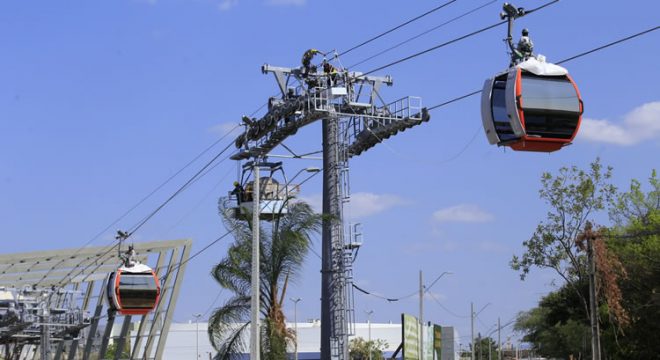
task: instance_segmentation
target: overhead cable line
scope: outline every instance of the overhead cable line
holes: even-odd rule
[[[196,173],[164,202],[132,228],[122,240],[126,240],[131,236],[173,199],[182,192],[190,185],[207,173],[202,174],[211,164],[232,146],[232,141],[229,144],[208,162]],[[98,264],[92,260],[92,262],[78,271],[76,275],[70,276],[78,269],[75,266],[70,272],[66,274],[58,284],[58,286],[66,285],[68,278],[72,279],[82,274],[96,264],[97,265],[92,272],[99,268],[103,263]],[[167,183],[214,146],[225,138],[238,127],[238,125],[218,140],[180,170],[163,183],[157,189],[161,188]],[[116,241],[111,242],[107,251],[101,254],[100,259],[104,257],[120,245],[120,242]],[[144,198],[141,202],[145,200],[158,190],[154,190],[148,197]],[[82,247],[76,251],[79,252],[83,247]],[[221,162],[227,159],[226,157]],[[44,277],[39,282],[43,281]]]
[[[172,200],[182,192],[192,183],[197,180],[204,171],[208,168],[222,155],[234,145],[231,141],[229,144],[208,162],[196,173],[185,183],[180,187],[167,199],[153,211],[139,222],[131,228],[127,235],[130,237],[138,230],[143,226]]]
[[[116,219],[77,249],[72,256],[79,254],[83,249],[98,239],[102,235],[108,231],[111,228],[122,220],[156,193],[200,158],[209,151],[221,142],[228,136],[236,130],[241,125],[236,125],[224,135],[210,145],[192,159],[176,172],[169,177],[145,196],[137,202]],[[49,270],[46,273],[35,285],[36,287],[49,276],[56,267],[67,259],[62,259],[59,263]]]
[[[171,269],[168,269],[167,273],[161,278],[161,282],[164,282],[170,274],[173,271],[178,269],[192,260],[226,237],[239,227],[237,226],[232,228],[222,235],[192,255],[187,259]],[[310,180],[312,178],[321,171],[314,173],[298,184],[299,186]],[[284,189],[279,189],[275,196],[279,195]],[[260,210],[264,210],[269,204],[265,204]]]
[[[656,26],[646,30],[629,36],[609,43],[593,49],[562,60],[555,64],[560,64],[571,61],[584,56],[604,49],[615,45],[649,33],[659,29],[660,26]]]
[[[346,54],[356,49],[365,45],[382,37],[407,25],[424,17],[453,3],[458,0],[451,0],[444,3],[430,10],[407,21],[388,30],[365,41],[359,44],[354,46],[347,50],[340,53],[336,56],[341,56]]]
[[[504,24],[508,22],[508,20],[503,20],[493,24],[480,29],[445,42],[432,47],[397,60],[364,73],[361,76],[365,76],[384,69],[392,66],[409,60],[446,46],[457,42],[481,33],[487,31]],[[537,11],[555,3],[560,0],[554,0],[532,10],[526,11],[526,15],[533,13]]]
[[[407,295],[396,298],[393,298],[379,295],[372,292],[366,290],[353,283],[353,287],[359,291],[367,295],[373,296],[390,302],[394,302],[407,299],[419,294],[419,289]],[[423,293],[430,293],[430,289],[435,285],[440,278],[449,273],[443,272],[438,276],[434,279],[428,287],[424,286]]]
[[[468,318],[471,316],[466,316],[457,314],[446,307],[431,293],[429,293],[429,294],[434,301],[443,309],[448,313],[453,316],[459,318]]]
[[[352,68],[356,66],[364,63],[383,54],[395,49],[403,45],[420,37],[443,27],[449,24],[473,13],[489,5],[498,1],[499,0],[491,0],[477,7],[462,14],[440,24],[419,34],[402,41],[377,53],[358,62],[349,66],[348,68]]]
[[[656,26],[618,40],[616,40],[601,46],[567,58],[555,63],[556,64],[560,64],[565,63],[610,47],[652,32],[658,30],[660,26]],[[478,94],[482,92],[481,90],[477,90],[454,98],[444,102],[427,108],[430,111],[450,104],[464,99]]]

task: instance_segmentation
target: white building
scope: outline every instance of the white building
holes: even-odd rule
[[[171,325],[165,348],[163,360],[187,360],[194,359],[198,353],[200,360],[212,358],[215,352],[209,341],[207,333],[207,323],[191,323],[175,323]],[[371,327],[371,340],[384,340],[387,344],[384,353],[389,357],[399,347],[402,337],[401,324],[373,323],[356,323],[355,328],[356,335],[350,338],[359,337],[369,341],[369,331]],[[314,360],[320,358],[320,321],[312,321],[308,322],[288,325],[292,329],[297,326],[298,338],[298,354],[300,360]],[[447,330],[445,336],[443,331],[443,355],[441,360],[451,360],[458,359],[458,334],[451,328],[442,328]],[[292,359],[294,349],[291,345],[290,351]],[[397,358],[401,358],[400,351]],[[250,336],[249,331],[245,334]]]

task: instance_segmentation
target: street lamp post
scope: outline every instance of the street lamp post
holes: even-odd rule
[[[294,351],[294,360],[298,360],[298,342],[297,321],[297,305],[300,300],[301,302],[301,298],[291,298],[290,300],[295,303],[294,304],[294,328],[295,334]]]
[[[454,273],[446,271],[442,273],[430,284],[428,288],[425,288],[423,284],[423,275],[421,269],[419,272],[419,349],[420,359],[423,360],[425,355],[423,338],[425,333],[424,329],[423,310],[423,302],[424,294],[440,279],[446,275],[451,275]]]
[[[199,320],[202,315],[201,313],[196,313],[198,314],[193,314],[196,320],[196,359],[199,360]]]
[[[374,312],[374,310],[369,310],[371,311],[365,311],[366,315],[367,313],[368,321],[368,359],[371,360],[372,360],[372,353],[371,334],[371,316]]]
[[[471,352],[471,359],[474,360],[475,358],[475,353],[474,332],[474,320],[482,311],[488,307],[492,303],[488,303],[482,307],[479,311],[475,313],[473,303],[471,302],[471,336],[472,347]]]
[[[261,164],[259,163],[260,159],[258,158],[251,163],[255,180],[253,183],[253,202],[252,225],[251,285],[251,325],[250,348],[250,360],[260,360],[260,321],[259,316],[260,310],[260,253],[259,255],[260,236],[259,232],[260,228],[260,213],[261,209],[260,196],[260,176],[259,172]],[[317,168],[306,168],[301,170],[289,181],[284,185],[286,186],[301,173],[305,171],[313,173],[317,173],[321,170]]]

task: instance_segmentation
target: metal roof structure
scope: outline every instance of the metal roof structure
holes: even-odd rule
[[[0,321],[0,353],[7,359],[36,359],[45,344],[55,360],[68,359],[106,359],[109,344],[114,343],[117,349],[127,349],[123,351],[115,351],[111,359],[161,359],[190,251],[192,240],[184,239],[135,243],[134,247],[141,262],[150,266],[161,279],[161,298],[155,310],[149,314],[142,316],[122,316],[109,310],[106,299],[107,275],[118,268],[120,263],[116,243],[108,246],[8,254],[0,255],[0,290],[6,293],[14,293],[16,303],[11,310],[20,316],[5,316],[6,321]],[[55,318],[57,312],[74,309],[87,315],[85,321],[74,324],[58,324],[53,321],[45,321],[34,314],[46,307]],[[52,327],[47,337],[48,341],[44,344],[44,324]],[[121,330],[115,335],[112,330],[115,323],[121,321]],[[0,318],[10,311],[0,303]],[[26,293],[31,295],[29,312]]]

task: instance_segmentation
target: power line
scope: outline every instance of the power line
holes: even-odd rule
[[[372,292],[366,290],[362,288],[357,285],[353,284],[353,287],[364,294],[372,296],[385,300],[389,302],[393,302],[407,299],[419,294],[419,291],[417,290],[407,295],[396,298],[393,298],[379,295]],[[423,293],[430,293],[430,289],[436,284],[438,280],[444,276],[448,272],[443,272],[438,276],[434,279],[428,287],[424,287]]]
[[[419,34],[402,41],[377,53],[358,62],[354,64],[349,66],[348,68],[352,68],[356,66],[364,63],[372,59],[384,54],[401,46],[420,37],[443,27],[453,22],[471,14],[497,1],[498,0],[491,0],[486,3],[464,13],[440,24]]]
[[[427,49],[413,54],[385,65],[379,67],[362,74],[362,77],[384,69],[392,66],[409,60],[422,55],[446,46],[476,35],[494,28],[500,25],[504,24],[508,22],[508,20],[503,20],[499,22],[485,27],[454,39],[450,40]],[[526,15],[533,13],[555,3],[560,0],[554,0],[534,9],[526,11]]]
[[[452,311],[446,307],[431,293],[429,293],[429,294],[434,301],[443,309],[451,315],[458,318],[470,318],[470,316],[459,315]]]
[[[373,41],[374,41],[386,35],[407,25],[424,17],[453,3],[458,0],[451,0],[444,3],[430,10],[407,21],[390,29],[359,44],[354,46],[338,55],[336,56],[341,56],[346,54]]]

